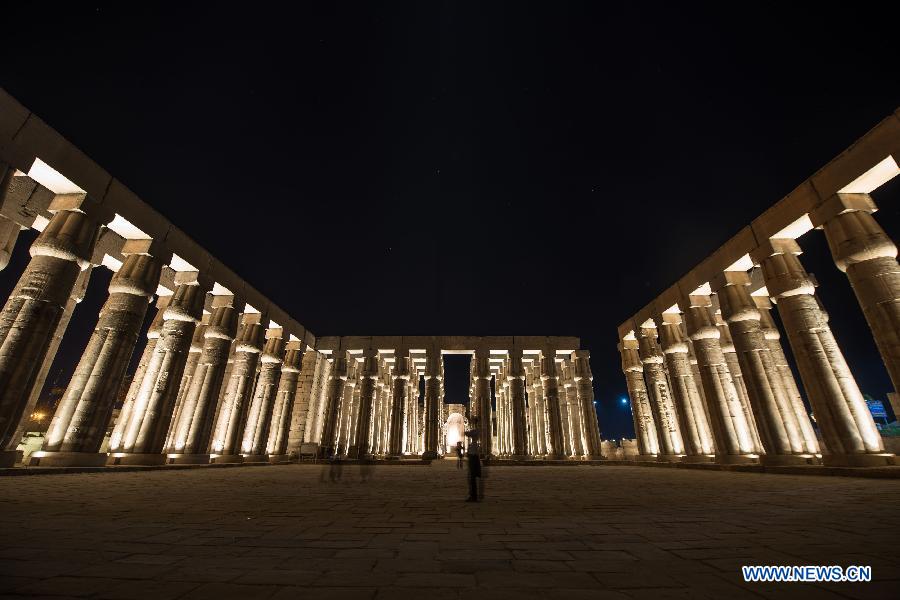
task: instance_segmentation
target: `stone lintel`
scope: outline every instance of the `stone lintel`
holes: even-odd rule
[[[810,219],[814,227],[819,227],[833,218],[838,215],[847,212],[860,211],[872,213],[877,212],[877,208],[870,194],[852,193],[850,194],[835,194],[828,198],[810,214]]]
[[[792,239],[776,238],[778,239],[768,239],[761,243],[759,247],[753,250],[751,254],[755,262],[759,263],[766,258],[778,254],[802,254],[802,251],[798,243]]]
[[[723,288],[730,285],[750,285],[751,280],[749,273],[742,271],[723,271],[710,279],[710,284],[713,291],[717,292]]]

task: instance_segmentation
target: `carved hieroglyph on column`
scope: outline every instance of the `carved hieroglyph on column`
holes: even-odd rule
[[[898,266],[896,245],[873,217],[876,207],[874,202],[868,194],[835,194],[810,215],[813,225],[823,227],[834,260],[839,269],[846,273],[872,332],[877,346],[896,390],[900,390],[900,266]]]
[[[719,342],[719,333],[709,296],[691,295],[682,298],[679,304],[684,315],[687,332],[692,341],[697,357],[700,374],[716,448],[716,460],[723,463],[744,462],[756,460],[752,435]]]
[[[441,426],[441,402],[440,391],[443,374],[442,357],[439,349],[429,349],[426,354],[425,373],[425,430],[423,459],[436,458],[440,455],[443,455],[443,451],[440,447],[439,435]]]
[[[750,278],[746,272],[723,272],[713,281],[722,311],[722,316],[727,322],[747,388],[749,398],[766,454],[763,458],[765,462],[783,464],[787,462],[805,463],[807,456],[802,430],[791,399],[785,388],[783,379],[776,367],[760,323],[760,313],[749,293]]]
[[[0,449],[10,445],[32,392],[56,330],[80,273],[88,267],[100,225],[85,214],[76,210],[58,210],[31,246],[32,258],[0,313],[0,424]]]
[[[192,341],[195,328],[201,317],[206,294],[211,287],[211,283],[200,279],[197,272],[176,273],[176,288],[163,312],[163,324],[149,361],[141,376],[137,391],[128,413],[119,452],[130,453],[134,455],[115,459],[120,463],[161,463],[165,457],[162,453]]]
[[[683,441],[677,415],[663,364],[664,358],[657,341],[657,330],[652,320],[647,320],[636,332],[639,345],[639,352],[644,368],[644,373],[650,404],[657,430],[661,458],[673,459],[685,453]]]
[[[174,463],[209,462],[208,449],[218,401],[224,378],[229,352],[236,334],[239,315],[244,303],[231,296],[214,296],[212,303],[212,312],[204,331],[204,347],[184,399],[172,446],[167,451],[175,455],[170,458]]]
[[[716,325],[719,331],[719,345],[721,349],[739,401],[753,442],[753,452],[760,454],[764,453],[762,442],[759,435],[749,396],[733,341],[727,325],[719,313],[715,312],[714,317]],[[711,299],[718,300],[713,295]]]
[[[601,459],[601,441],[596,410],[594,404],[594,395],[592,383],[593,378],[589,361],[590,355],[587,350],[577,350],[572,353],[572,359],[574,367],[574,379],[578,398],[582,412],[582,419],[585,427],[586,455],[592,459]]]
[[[561,419],[558,382],[559,380],[556,365],[555,350],[544,350],[541,356],[541,378],[544,400],[547,407],[549,439],[548,453],[552,459],[565,459],[565,448],[563,440],[563,431]]]
[[[698,389],[699,382],[695,381],[689,358],[688,341],[683,333],[680,313],[665,313],[658,317],[661,324],[658,330],[659,338],[664,355],[672,388],[672,392],[686,453],[690,456],[708,456],[716,452],[709,424]]]
[[[790,342],[816,421],[820,428],[829,454],[822,458],[828,464],[844,464],[857,465],[888,464],[890,457],[885,455],[883,442],[860,391],[828,324],[828,318],[814,296],[815,287],[799,260],[800,248],[793,239],[772,239],[751,254],[761,266],[768,292],[775,301]]]
[[[241,435],[244,431],[250,398],[264,340],[265,330],[263,324],[265,317],[262,313],[245,313],[242,318],[242,324],[234,343],[234,354],[233,365],[227,382],[220,399],[220,407],[209,452],[218,455],[215,462],[240,462],[241,458],[238,454]]]
[[[282,328],[267,328],[265,333],[266,341],[260,357],[259,372],[255,388],[253,391],[240,450],[244,455],[244,461],[252,460],[261,461],[268,460],[265,454],[278,386],[280,379],[285,345]]]
[[[656,427],[646,388],[643,372],[644,366],[638,351],[638,343],[636,339],[625,339],[620,343],[619,348],[622,359],[622,369],[626,378],[626,385],[630,401],[634,427],[639,454],[646,457],[650,456],[655,457],[660,453]]]
[[[304,356],[303,343],[298,340],[291,340],[287,342],[285,355],[281,370],[266,448],[266,452],[270,458],[270,462],[279,462],[287,460],[289,434],[298,388],[299,378]],[[305,410],[301,412],[305,415]]]

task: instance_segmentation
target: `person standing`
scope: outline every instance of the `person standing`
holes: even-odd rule
[[[456,447],[456,453],[458,458],[457,465],[458,470],[461,470],[463,467],[463,458],[464,452],[463,445],[462,441],[458,441]]]

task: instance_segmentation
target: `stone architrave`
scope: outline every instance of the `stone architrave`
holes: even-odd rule
[[[802,380],[829,453],[823,456],[824,464],[861,466],[890,464],[893,456],[885,453],[883,441],[852,374],[830,328],[827,315],[815,298],[815,285],[799,261],[800,248],[793,239],[771,239],[750,254],[752,258],[760,264],[768,292],[776,303],[800,372]]]
[[[666,372],[663,364],[664,358],[657,341],[657,329],[651,320],[641,326],[636,332],[639,348],[639,354],[644,366],[643,370],[651,408],[657,429],[660,450],[659,459],[672,460],[685,454],[684,444]]]
[[[0,313],[0,413],[0,449],[9,447],[34,389],[40,372],[79,276],[89,266],[100,224],[94,219],[79,210],[57,210],[50,221],[30,247],[31,259]]]
[[[878,209],[869,194],[835,194],[810,214],[813,225],[822,227],[836,265],[848,278],[864,314],[895,389],[900,389],[900,267],[897,260],[897,247],[874,218],[873,213]]]

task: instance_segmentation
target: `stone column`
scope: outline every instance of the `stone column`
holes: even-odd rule
[[[827,200],[810,215],[813,225],[823,227],[836,266],[847,275],[867,321],[895,389],[900,391],[900,266],[898,266],[896,246],[872,215],[878,208],[869,194],[836,194]]]
[[[660,449],[659,460],[678,460],[686,453],[672,396],[663,364],[664,358],[657,342],[657,331],[651,320],[640,327],[636,333],[639,346],[639,354],[643,364],[643,369],[651,408],[656,426]]]
[[[588,350],[577,350],[572,353],[572,358],[574,369],[574,380],[578,398],[582,411],[582,419],[585,429],[586,455],[589,459],[601,459],[601,441],[596,410],[594,404],[594,394],[592,384],[592,374],[589,361],[590,356]]]
[[[185,398],[198,365],[203,351],[205,329],[209,322],[209,312],[202,315],[200,323],[195,327],[177,396],[175,409],[171,420],[164,447],[168,451],[173,447],[177,427],[182,417]]]
[[[425,430],[424,441],[425,451],[422,459],[434,459],[443,456],[443,451],[439,451],[440,442],[439,437],[441,425],[441,407],[440,388],[443,377],[442,356],[439,349],[428,349],[426,354],[425,373]]]
[[[627,391],[629,396],[636,439],[640,456],[656,458],[660,453],[657,431],[643,375],[644,365],[639,355],[637,340],[626,339],[618,346],[622,357],[622,369],[625,375]]]
[[[391,458],[401,458],[403,450],[403,430],[407,400],[408,383],[410,376],[410,359],[408,350],[396,350],[394,366],[391,374],[392,378],[393,393],[389,437],[389,454]]]
[[[692,341],[696,354],[716,448],[716,462],[723,463],[754,462],[757,458],[754,452],[754,440],[719,342],[719,331],[711,308],[712,304],[709,296],[692,296],[681,298],[680,307],[684,314],[687,332]]]
[[[509,398],[511,406],[511,419],[512,439],[511,458],[518,460],[526,459],[527,452],[527,443],[525,393],[525,371],[522,361],[522,350],[511,349],[507,357],[507,379],[509,387]]]
[[[746,272],[723,272],[712,282],[719,299],[723,317],[727,322],[741,371],[744,375],[750,402],[765,453],[761,460],[768,464],[806,464],[812,456],[805,451],[803,436],[792,401],[786,391],[781,375],[777,370],[760,323],[760,313],[749,293],[750,278]]]
[[[304,356],[303,342],[296,340],[289,340],[286,345],[286,350],[281,369],[266,448],[266,452],[269,456],[269,461],[273,463],[289,462],[288,443],[293,411],[297,394],[300,374]]]
[[[389,363],[383,363],[382,366],[382,413],[380,429],[380,436],[381,454],[387,457],[390,453],[390,442],[393,402],[393,380],[392,376],[393,368]]]
[[[349,454],[360,459],[371,457],[374,452],[370,444],[373,410],[378,381],[381,376],[378,353],[376,349],[365,349],[361,358],[359,386],[359,406],[355,436]]]
[[[0,271],[4,270],[9,262],[20,231],[20,226],[16,223],[4,217],[0,216]]]
[[[539,361],[531,366],[530,378],[525,382],[529,384],[529,395],[530,421],[532,429],[532,456],[544,456],[547,454],[546,433],[546,418],[543,399],[543,390],[540,377],[540,366]]]
[[[4,466],[4,455],[11,460],[17,456],[16,449],[26,433],[25,429],[29,421],[27,417],[33,413],[62,340],[77,305],[83,300],[93,267],[90,266],[79,274],[78,278],[58,324],[25,408],[22,413],[26,418],[21,418],[16,431],[5,448],[0,447],[0,466]],[[12,462],[7,464],[12,467]]]
[[[715,313],[714,318],[720,334],[719,341],[727,367],[732,379],[753,442],[753,452],[760,454],[765,454],[762,443],[758,432],[746,385],[743,376],[730,331],[719,313]]]
[[[337,438],[341,406],[344,394],[344,389],[348,376],[348,354],[342,350],[333,352],[332,359],[332,366],[327,389],[322,432],[320,444],[320,457],[331,457],[337,450]]]
[[[358,370],[357,361],[354,355],[348,355],[348,376],[346,381],[344,387],[337,430],[337,442],[336,447],[338,455],[346,455],[349,449],[350,437],[352,434],[352,421],[355,410],[357,398],[357,390]]]
[[[544,350],[541,356],[541,381],[544,400],[547,408],[549,440],[548,454],[552,459],[560,460],[565,458],[565,451],[559,399],[558,376],[556,365],[555,350]]]
[[[175,275],[176,289],[162,312],[163,324],[147,365],[138,382],[137,373],[133,383],[138,383],[138,388],[127,415],[120,448],[110,459],[112,464],[164,464],[166,456],[162,454],[173,413],[196,325],[201,318],[206,294],[212,287],[212,282],[201,280],[197,272],[182,272]],[[124,407],[120,419],[125,413]]]
[[[248,413],[248,405],[251,398],[264,339],[265,329],[263,324],[266,319],[261,313],[245,313],[242,318],[242,324],[234,343],[234,359],[229,378],[220,398],[221,405],[210,445],[211,458],[211,462],[222,463],[240,463],[243,458],[240,454],[239,440],[244,429]]]
[[[772,306],[770,299],[766,296],[753,296],[753,300],[760,312],[760,324],[765,337],[765,341],[774,362],[775,369],[781,378],[785,390],[789,398],[801,430],[804,442],[804,452],[815,455],[820,453],[818,439],[792,371],[780,342],[780,333],[770,313]]]
[[[682,331],[680,314],[665,313],[659,316],[659,336],[672,388],[672,393],[687,456],[686,460],[705,460],[715,452],[712,434],[692,370],[689,358],[688,342]]]
[[[212,301],[212,312],[204,332],[204,346],[195,371],[185,395],[172,446],[168,449],[170,462],[176,464],[187,464],[208,463],[210,458],[208,449],[218,401],[232,342],[236,335],[239,314],[243,307],[243,302],[236,300],[234,296],[215,296]]]
[[[254,391],[242,437],[241,450],[244,462],[268,462],[267,447],[279,382],[282,374],[282,363],[285,357],[285,345],[282,328],[268,328],[265,332],[266,341],[260,356],[259,376]]]
[[[572,437],[572,455],[581,458],[586,454],[585,449],[585,433],[582,421],[582,416],[577,397],[577,393],[573,376],[573,368],[571,360],[565,360],[562,380],[570,423],[570,429]]]
[[[0,313],[0,425],[0,449],[9,447],[14,437],[66,307],[81,272],[87,269],[97,237],[99,224],[85,214],[76,210],[57,210],[49,223],[33,243],[30,250],[32,258]],[[15,454],[4,453],[0,458],[1,465],[15,458]]]
[[[162,263],[150,240],[127,240],[123,248],[124,262],[110,282],[108,299],[101,310],[98,322],[68,386],[58,406],[47,432],[42,452],[38,456],[33,455],[32,464],[44,466],[92,466],[105,464],[107,455],[98,453],[103,442],[116,398],[140,332],[149,302],[158,287]]]
[[[490,384],[492,375],[490,370],[489,351],[485,349],[476,351],[472,358],[471,369],[474,384],[473,407],[473,415],[479,419],[476,425],[478,431],[481,457],[489,457],[492,453],[492,437],[491,433],[492,423],[491,393]]]
[[[827,316],[814,297],[815,287],[799,260],[800,248],[794,240],[772,239],[750,254],[755,262],[760,263],[768,292],[776,302],[817,422],[821,430],[829,454],[823,457],[824,464],[841,465],[858,465],[889,464],[894,458],[884,452],[883,442],[854,378],[830,329]]]

